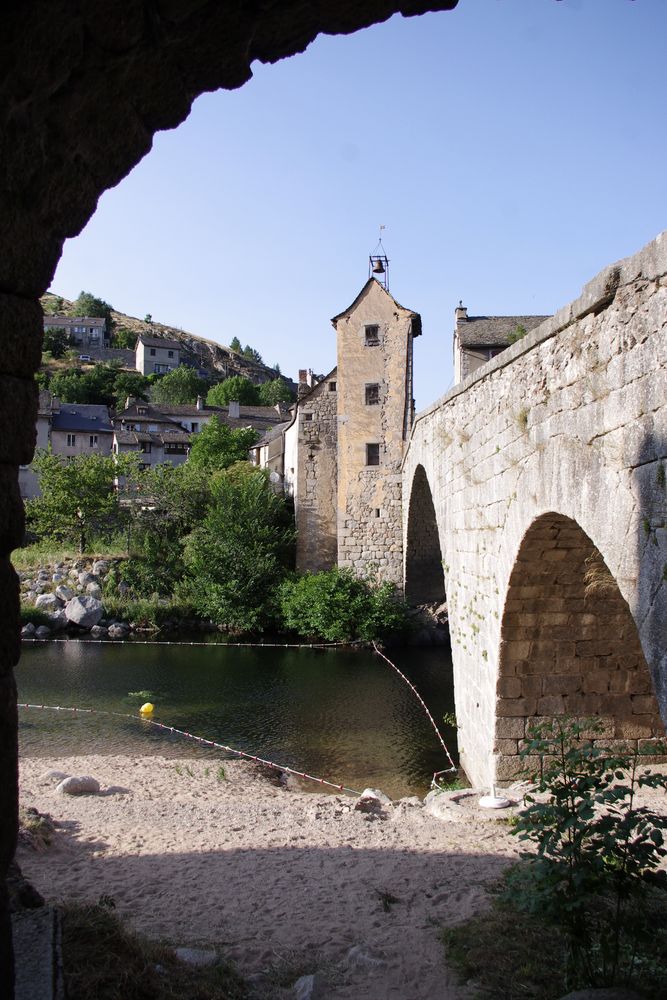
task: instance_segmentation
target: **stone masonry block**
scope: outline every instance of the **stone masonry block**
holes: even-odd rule
[[[656,709],[656,703],[655,698],[649,695],[643,695],[633,694],[630,698],[632,706],[632,713],[639,715],[651,713],[654,713]]]
[[[493,747],[493,753],[505,756],[516,756],[518,753],[518,739],[495,739]]]
[[[646,716],[636,715],[629,719],[621,719],[616,721],[615,726],[615,736],[623,738],[641,739],[652,738],[655,734],[655,730],[653,724],[653,717],[649,715]]]
[[[526,721],[524,717],[498,717],[496,721],[496,739],[520,739],[524,737]]]
[[[571,674],[554,674],[543,677],[543,692],[545,695],[556,694],[574,694],[580,691],[582,687],[582,679],[579,675]]]
[[[535,714],[536,704],[536,699],[517,698],[513,699],[499,699],[497,703],[497,715],[502,718],[522,716],[524,717]]]
[[[0,372],[23,378],[30,378],[40,366],[43,334],[42,310],[38,301],[25,299],[6,294],[0,293]]]
[[[521,679],[515,676],[506,676],[500,678],[498,684],[498,695],[502,698],[517,698],[521,696],[522,692],[522,683]]]

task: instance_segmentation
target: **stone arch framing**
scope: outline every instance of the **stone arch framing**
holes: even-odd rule
[[[412,604],[420,604],[445,601],[446,595],[442,556],[438,527],[432,493],[424,467],[420,464],[416,467],[412,482],[408,509],[405,554],[405,599]]]
[[[496,780],[505,781],[518,777],[524,766],[517,754],[531,722],[562,716],[579,718],[598,717],[601,729],[598,739],[606,746],[616,739],[650,754],[664,732],[650,674],[633,616],[599,550],[575,520],[553,511],[537,517],[524,535],[509,581],[502,622],[495,730]]]

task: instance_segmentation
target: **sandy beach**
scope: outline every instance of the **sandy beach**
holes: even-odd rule
[[[150,937],[164,939],[175,945],[213,946],[235,961],[242,976],[257,976],[276,963],[314,961],[326,977],[326,996],[336,1000],[457,1000],[468,995],[445,966],[438,928],[458,922],[485,906],[485,888],[519,852],[506,824],[474,808],[451,808],[446,821],[429,815],[418,799],[401,799],[376,815],[354,810],[355,798],[276,787],[249,764],[225,761],[222,781],[216,761],[170,760],[158,757],[89,756],[21,760],[20,783],[21,803],[51,815],[57,825],[54,842],[41,853],[22,845],[17,856],[26,877],[49,899],[98,900],[103,893],[114,898],[117,912]],[[48,775],[52,769],[70,775],[92,775],[101,783],[101,794],[73,796],[56,793],[57,778]]]

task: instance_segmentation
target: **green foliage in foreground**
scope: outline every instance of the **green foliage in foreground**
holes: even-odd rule
[[[62,957],[68,1000],[89,1000],[93,997],[103,1000],[179,1000],[185,996],[198,1000],[244,1000],[250,995],[246,986],[229,963],[223,960],[212,966],[201,968],[178,961],[172,949],[165,945],[150,941],[128,930],[113,912],[115,904],[111,897],[101,896],[99,905],[66,904],[62,909]]]
[[[635,802],[640,789],[667,789],[667,776],[642,766],[641,756],[635,752],[608,751],[585,740],[599,731],[594,719],[583,722],[557,719],[532,729],[521,754],[530,760],[540,759],[535,795],[526,796],[527,807],[519,816],[513,833],[537,849],[528,856],[519,878],[510,883],[508,897],[523,910],[543,915],[562,930],[567,946],[567,984],[570,989],[634,984],[649,977],[662,985],[650,996],[667,995],[667,920],[657,929],[650,900],[651,894],[660,894],[663,913],[667,912],[667,872],[660,867],[667,854],[663,835],[667,827],[667,817]],[[662,936],[662,966],[656,951],[656,938]]]
[[[185,556],[188,572],[187,593],[199,614],[217,623],[243,631],[259,630],[267,626],[274,617],[273,599],[274,591],[293,560],[294,532],[291,515],[283,498],[273,491],[266,474],[245,463],[241,463],[213,479],[211,506],[202,524],[194,530],[186,542]]]
[[[379,584],[357,578],[350,570],[334,568],[330,570],[288,579],[283,582],[279,591],[280,610],[284,625],[304,638],[322,638],[328,641],[368,640],[385,638],[408,630],[407,606],[397,598],[394,587],[389,583]]]

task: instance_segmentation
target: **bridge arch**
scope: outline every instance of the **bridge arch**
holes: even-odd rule
[[[566,716],[578,718],[596,717],[601,725],[600,743],[619,740],[648,752],[664,731],[649,669],[640,641],[638,629],[629,607],[597,546],[574,519],[552,511],[534,520],[523,537],[510,577],[502,617],[497,689],[494,751],[498,782],[519,776],[524,766],[518,755],[522,742],[531,723]]]
[[[409,604],[421,604],[445,601],[446,595],[442,554],[436,513],[431,489],[424,466],[419,463],[415,470],[411,486],[407,519],[407,532],[405,550],[405,597]]]

